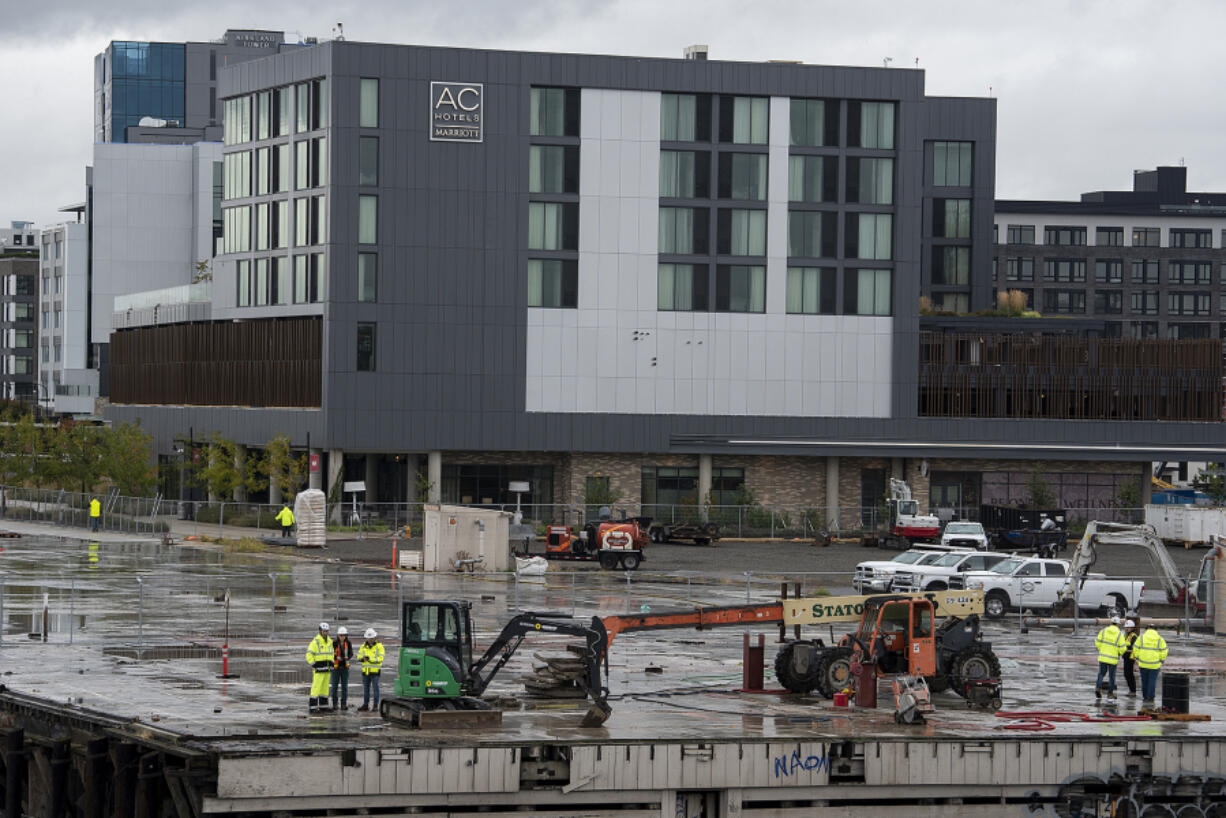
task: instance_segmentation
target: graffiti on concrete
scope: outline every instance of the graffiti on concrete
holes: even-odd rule
[[[773,759],[773,772],[776,779],[787,778],[799,772],[810,772],[826,770],[828,766],[828,757],[824,749],[821,755],[814,754],[802,756],[799,751],[794,751],[789,754],[777,756]]]

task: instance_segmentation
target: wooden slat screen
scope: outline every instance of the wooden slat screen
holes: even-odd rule
[[[1145,340],[1060,336],[968,334],[921,332],[919,394],[920,416],[1004,418],[1206,421],[1223,421],[1223,378],[1222,343],[1218,340]]]
[[[322,371],[322,320],[317,317],[180,324],[120,330],[112,333],[110,349],[110,399],[112,403],[271,407],[317,407],[321,405]]]

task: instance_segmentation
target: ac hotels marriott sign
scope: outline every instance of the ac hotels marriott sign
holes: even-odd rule
[[[483,142],[483,83],[431,82],[430,139],[436,141]]]

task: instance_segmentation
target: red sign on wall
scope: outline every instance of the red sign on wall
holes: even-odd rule
[[[320,470],[320,454],[309,454],[309,473],[318,473]]]

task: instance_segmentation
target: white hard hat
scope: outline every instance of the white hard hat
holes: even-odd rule
[[[318,628],[322,631],[329,631],[329,624],[326,622],[321,622]]]
[[[1129,618],[1125,623],[1125,628],[1132,628],[1136,627],[1135,621]]]
[[[340,626],[337,631],[338,635],[347,635],[348,633],[346,626]]]
[[[369,628],[365,631],[364,638],[368,639],[377,638],[377,633],[373,628]]]
[[[1112,625],[1118,625],[1122,622],[1121,621],[1120,617],[1116,616],[1112,616],[1111,621]]]

